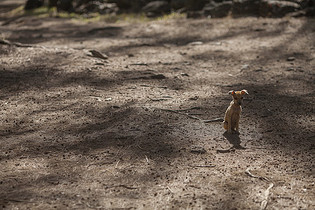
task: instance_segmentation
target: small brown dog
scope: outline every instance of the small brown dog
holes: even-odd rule
[[[239,133],[239,124],[240,114],[242,110],[242,107],[241,107],[243,100],[243,96],[246,94],[248,94],[247,90],[243,90],[239,91],[229,91],[229,94],[231,94],[233,98],[233,100],[230,104],[225,113],[225,116],[223,124],[224,128],[226,129],[228,133],[230,133],[234,132]]]

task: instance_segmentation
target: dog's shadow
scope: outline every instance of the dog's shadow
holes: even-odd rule
[[[233,146],[228,149],[222,150],[217,150],[217,152],[223,153],[227,153],[233,151],[237,149],[242,150],[246,149],[245,147],[241,146],[241,140],[239,136],[239,134],[235,133],[230,133],[226,132],[222,135],[228,140],[228,142]]]

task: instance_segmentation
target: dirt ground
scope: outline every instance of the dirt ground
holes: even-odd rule
[[[315,209],[314,170],[315,144],[315,19],[266,19],[260,18],[190,19],[180,18],[156,20],[147,22],[122,22],[116,23],[94,22],[89,23],[71,19],[53,18],[22,17],[8,22],[8,17],[0,16],[0,36],[10,41],[28,44],[24,46],[0,44],[0,209],[217,209]],[[222,118],[231,100],[228,90],[248,89],[249,95],[244,101],[240,125],[240,135],[227,135],[220,121],[207,123],[203,120]],[[107,55],[107,60],[89,56],[92,49]]]

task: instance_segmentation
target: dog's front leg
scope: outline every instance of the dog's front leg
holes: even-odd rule
[[[239,133],[239,118],[236,123],[235,131],[238,135]]]
[[[227,128],[228,133],[232,133],[232,117],[229,117],[227,124],[228,122],[228,130]]]
[[[235,130],[238,134],[239,132],[239,118],[240,120],[239,116],[236,120],[236,123]]]

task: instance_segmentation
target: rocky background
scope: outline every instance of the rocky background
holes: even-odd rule
[[[154,17],[175,12],[186,13],[189,18],[209,17],[214,18],[219,18],[228,16],[237,17],[251,16],[266,17],[273,17],[277,18],[287,16],[295,17],[308,16],[315,16],[315,0],[170,0],[164,1],[142,0],[70,0],[27,0],[25,7],[26,11],[32,9],[46,5],[50,7],[56,7],[60,11],[80,13],[89,13],[96,12],[102,14],[115,14],[128,12],[139,13],[143,13],[150,17]]]

